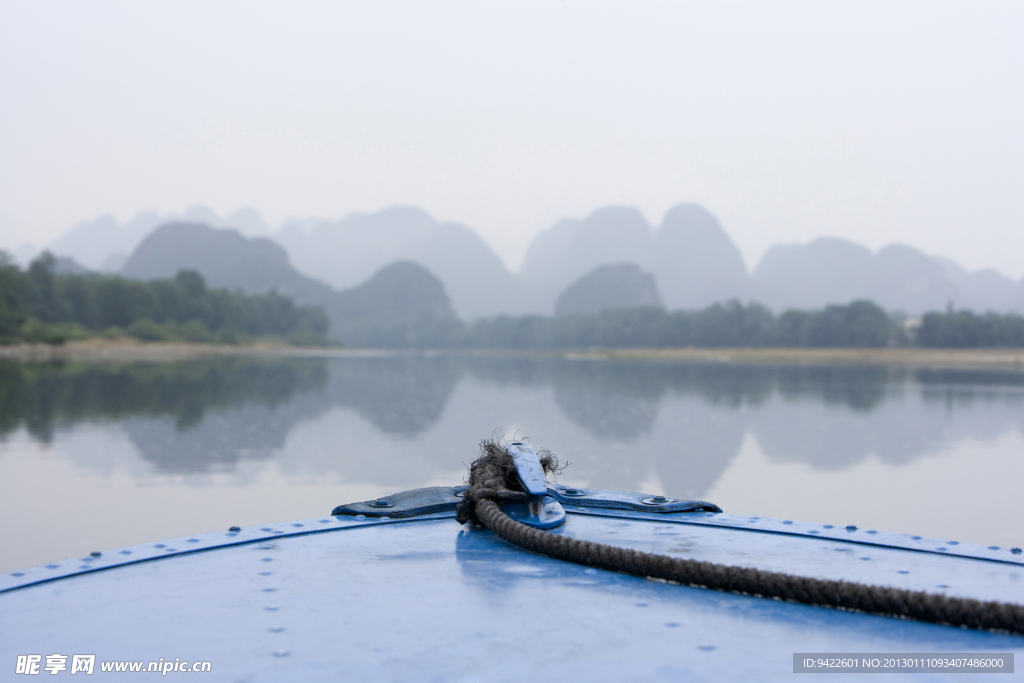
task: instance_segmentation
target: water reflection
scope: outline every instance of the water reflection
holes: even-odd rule
[[[614,363],[574,363],[559,366],[553,378],[555,400],[568,418],[579,424],[594,436],[622,441],[629,441],[652,431],[664,393],[664,387],[653,381],[649,372],[637,372],[641,368]]]
[[[397,357],[272,359],[226,358],[169,363],[40,365],[0,363],[0,438],[23,428],[37,441],[49,444],[80,422],[113,422],[122,428],[142,458],[159,472],[190,473],[231,470],[243,461],[276,461],[285,471],[411,486],[460,467],[472,454],[473,444],[496,429],[516,428],[574,462],[573,475],[604,487],[635,488],[654,477],[674,493],[699,497],[710,488],[737,453],[744,438],[752,434],[768,458],[779,463],[802,463],[824,470],[842,470],[873,455],[890,464],[908,463],[955,439],[990,438],[1011,429],[1024,431],[1024,373],[890,369],[878,367],[798,367],[751,365],[578,361],[551,359],[401,356]],[[70,455],[87,465],[93,456],[74,451]]]
[[[634,490],[711,500],[731,512],[832,522],[1007,545],[1024,545],[1018,521],[1023,513],[1015,487],[1024,473],[1024,373],[718,364],[694,364],[514,358],[400,356],[323,358],[222,358],[173,363],[39,365],[0,363],[0,520],[13,538],[0,553],[0,571],[105,549],[220,528],[322,515],[338,504],[421,486],[459,483],[480,439],[496,430],[529,438],[571,463],[561,481],[580,486]]]
[[[391,357],[387,358],[359,358],[333,364],[330,386],[324,397],[325,402],[354,409],[382,431],[411,439],[428,429],[439,420],[449,397],[459,380],[460,373],[456,361],[448,358]]]
[[[39,442],[52,443],[57,429],[66,429],[79,422],[119,421],[138,447],[142,458],[164,471],[200,472],[232,465],[244,457],[269,458],[279,449],[296,421],[304,416],[306,406],[296,404],[295,397],[321,390],[329,377],[326,362],[302,363],[228,358],[182,362],[120,365],[88,364],[0,365],[0,434],[7,435],[22,424]]]
[[[91,420],[114,420],[143,415],[172,417],[178,431],[186,431],[200,424],[209,410],[251,404],[273,407],[289,402],[296,394],[321,389],[327,379],[327,367],[324,361],[299,364],[287,361],[259,361],[235,358],[179,362],[119,365],[74,363],[28,364],[0,363],[0,435],[6,435],[23,424],[34,437],[44,442],[53,441],[55,427]]]

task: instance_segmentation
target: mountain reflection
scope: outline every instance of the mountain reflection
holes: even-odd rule
[[[234,357],[163,363],[103,364],[0,364],[0,435],[6,435],[23,423],[30,435],[45,443],[53,442],[56,430],[83,421],[119,421],[138,448],[143,459],[165,471],[198,472],[230,466],[244,457],[269,458],[280,448],[296,420],[302,417],[294,400],[297,395],[321,391],[329,376],[327,363],[319,359],[313,362],[284,359],[260,360]]]
[[[142,458],[160,472],[198,473],[235,468],[240,461],[275,460],[285,473],[339,474],[350,480],[409,487],[462,467],[480,438],[511,426],[574,463],[570,475],[607,488],[638,488],[653,475],[673,494],[701,497],[735,458],[746,435],[752,435],[770,460],[807,464],[818,469],[843,469],[871,455],[893,464],[909,462],[954,439],[991,438],[1011,429],[1024,430],[1024,373],[894,369],[859,366],[829,367],[470,357],[385,356],[340,358],[220,358],[169,363],[44,365],[0,363],[0,439],[23,427],[37,441],[49,443],[79,422],[116,423],[126,433]],[[90,456],[70,454],[86,465]]]
[[[596,436],[628,441],[652,430],[665,389],[652,379],[651,374],[636,366],[605,362],[589,363],[576,362],[560,366],[561,371],[553,378],[555,399],[570,420],[578,423]]]
[[[325,399],[334,404],[352,408],[384,432],[413,438],[439,421],[449,396],[459,381],[460,372],[455,362],[447,358],[424,359],[419,357],[400,356],[394,357],[349,359],[333,364],[330,386]]]

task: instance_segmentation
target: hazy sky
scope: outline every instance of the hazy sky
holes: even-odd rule
[[[140,210],[179,211],[201,201],[221,213],[252,205],[273,225],[290,216],[330,217],[408,203],[475,228],[515,267],[533,235],[564,216],[582,216],[606,204],[635,205],[655,224],[675,202],[698,201],[718,216],[751,265],[772,244],[837,234],[876,247],[899,241],[954,259],[971,268],[994,267],[1017,279],[1024,271],[1024,2],[1006,2],[636,2],[297,2],[0,2],[0,247],[31,241],[43,246],[73,224],[109,211],[125,221]]]

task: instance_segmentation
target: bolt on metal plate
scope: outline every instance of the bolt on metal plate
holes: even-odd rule
[[[667,498],[663,496],[654,496],[654,497],[642,499],[642,503],[649,505],[662,505],[674,503],[678,499],[671,498]]]

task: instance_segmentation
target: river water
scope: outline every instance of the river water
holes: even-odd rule
[[[153,540],[227,528],[326,515],[333,506],[421,486],[460,484],[479,440],[499,433],[528,439],[571,463],[558,480],[567,485],[639,491],[712,501],[727,512],[847,525],[1007,547],[1024,545],[1024,373],[855,366],[789,366],[416,355],[327,358],[233,358],[145,364],[0,364],[0,572]]]

